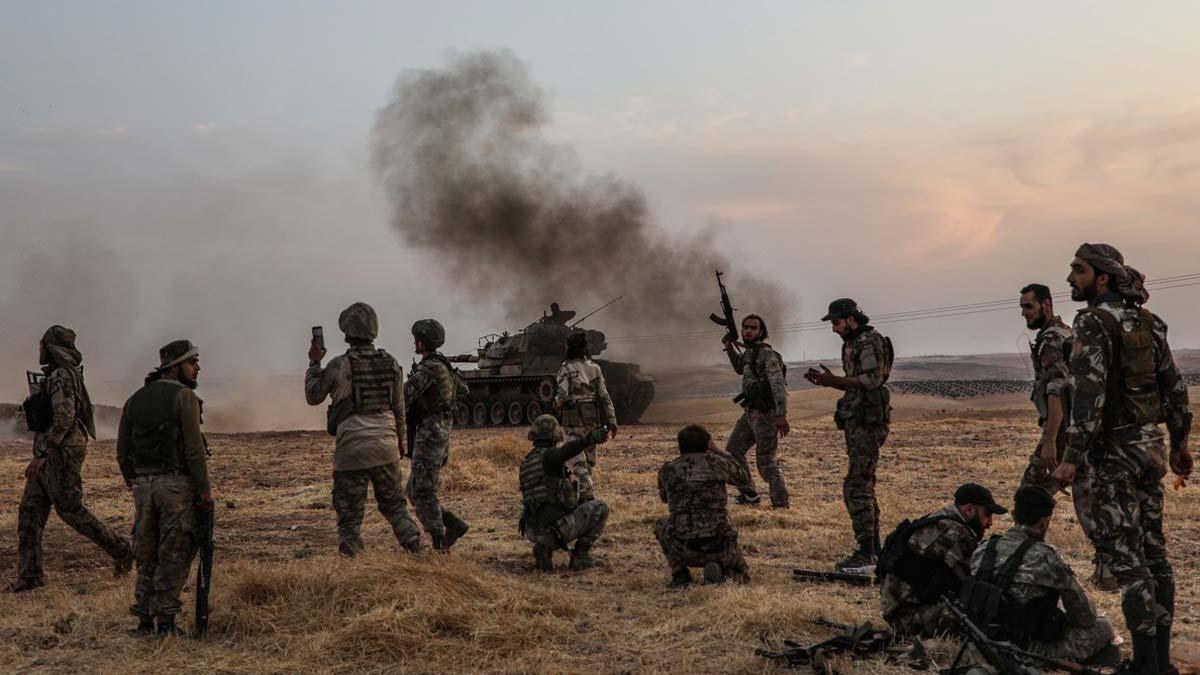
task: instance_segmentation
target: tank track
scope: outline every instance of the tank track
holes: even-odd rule
[[[653,380],[640,380],[633,388],[626,399],[616,409],[619,424],[629,424],[636,423],[649,407],[655,395],[655,389]]]

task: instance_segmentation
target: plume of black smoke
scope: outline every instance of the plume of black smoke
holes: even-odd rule
[[[623,294],[625,299],[598,321],[614,333],[659,334],[713,325],[703,320],[717,306],[712,271],[730,266],[705,233],[684,241],[672,241],[651,226],[643,193],[615,176],[584,176],[573,162],[573,153],[542,138],[549,120],[544,92],[531,82],[525,66],[508,52],[479,52],[454,57],[445,69],[407,72],[399,77],[392,100],[378,113],[372,136],[372,162],[392,207],[392,222],[407,243],[432,254],[432,261],[473,302],[495,306],[499,302],[510,319],[527,319],[553,300],[574,304],[582,310]],[[768,317],[779,317],[783,295],[776,286],[746,274],[736,276],[736,300]]]

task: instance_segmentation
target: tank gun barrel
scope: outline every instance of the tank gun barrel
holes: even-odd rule
[[[477,363],[480,358],[478,355],[464,354],[452,355],[446,357],[449,362],[454,363]]]
[[[623,296],[619,296],[599,307],[573,323],[568,327],[573,328],[577,326],[587,319],[604,309],[614,304],[623,298]]]

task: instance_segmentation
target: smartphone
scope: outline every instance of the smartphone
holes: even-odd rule
[[[325,349],[323,334],[323,326],[312,326],[312,336],[313,340],[318,347],[323,350]]]

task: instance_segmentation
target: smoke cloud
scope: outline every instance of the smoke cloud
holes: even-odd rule
[[[526,319],[554,300],[584,312],[621,294],[625,298],[590,325],[602,326],[611,334],[657,334],[708,327],[716,340],[720,332],[703,318],[717,307],[712,271],[729,269],[732,263],[718,251],[711,233],[703,232],[682,240],[668,237],[652,223],[644,195],[637,187],[613,175],[585,175],[569,149],[548,141],[545,135],[550,119],[545,93],[531,81],[527,68],[509,52],[475,52],[453,57],[444,69],[405,72],[397,81],[392,99],[377,115],[372,136],[372,161],[391,207],[393,225],[408,244],[427,254],[431,265],[468,300],[479,305],[501,304],[511,320]],[[785,297],[778,286],[734,268],[730,276],[731,292],[742,306],[772,318],[780,316]]]

